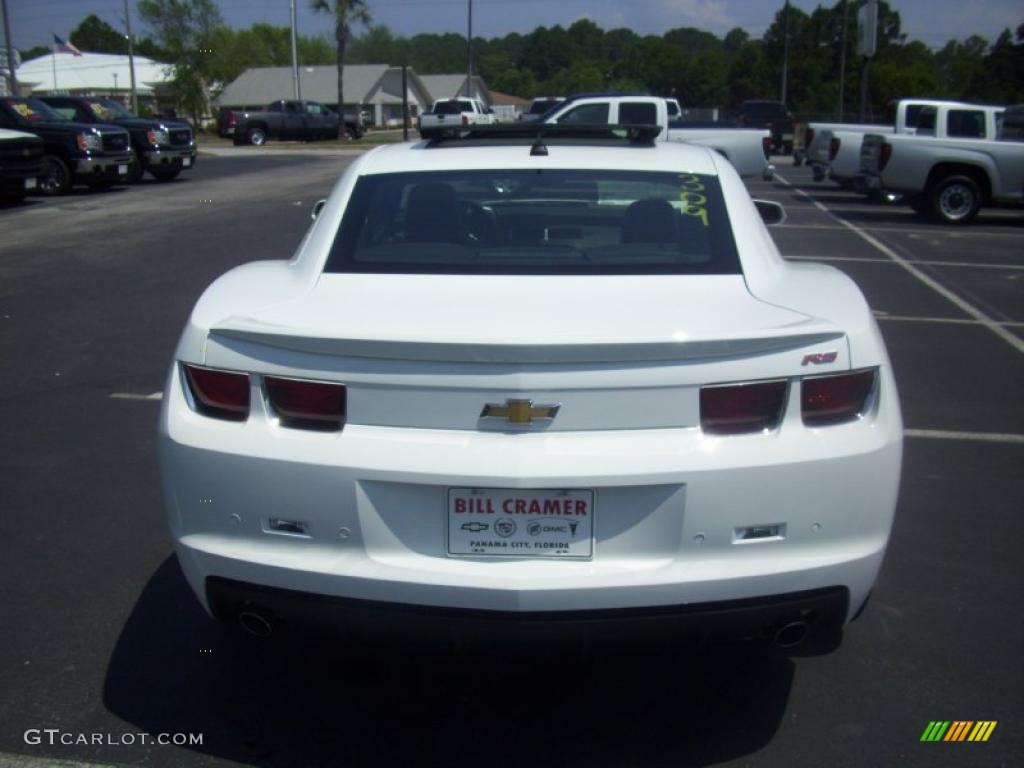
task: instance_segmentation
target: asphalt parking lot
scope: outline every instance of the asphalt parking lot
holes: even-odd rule
[[[327,194],[349,156],[239,152],[201,162],[177,181],[0,208],[0,616],[0,765],[29,765],[27,758],[154,766],[704,766],[1012,766],[1024,756],[1024,617],[1018,609],[1024,569],[1018,550],[1024,531],[1024,215],[984,211],[974,226],[953,229],[924,222],[906,208],[875,206],[780,161],[780,180],[749,182],[753,195],[783,201],[789,219],[772,233],[786,257],[822,261],[846,271],[860,284],[879,320],[895,368],[907,431],[901,497],[888,557],[870,605],[834,652],[786,655],[761,647],[552,654],[453,648],[447,654],[322,640],[259,655],[226,640],[188,591],[172,554],[159,494],[155,451],[156,401],[183,322],[198,295],[213,278],[241,262],[289,256],[309,223],[309,207]],[[998,720],[987,743],[921,743],[921,734],[931,720]],[[28,743],[25,731],[49,728],[72,734],[103,734],[103,743]],[[202,746],[142,744],[137,734],[203,734]]]

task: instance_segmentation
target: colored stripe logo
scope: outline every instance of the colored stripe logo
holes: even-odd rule
[[[988,741],[998,721],[930,721],[919,741],[925,742],[950,741],[961,742],[965,741],[980,742]]]

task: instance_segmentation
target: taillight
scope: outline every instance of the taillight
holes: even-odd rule
[[[770,159],[772,146],[772,140],[770,136],[762,137],[762,149],[766,160]]]
[[[469,123],[469,119],[468,115],[463,114],[465,115],[462,115],[462,125],[468,125]]]
[[[244,373],[231,372],[184,365],[186,376],[197,410],[206,415],[218,418],[236,421],[244,421],[248,416],[250,404],[250,395],[249,376]]]
[[[311,429],[340,430],[344,424],[346,412],[346,389],[344,385],[334,383],[318,382],[266,376],[264,380],[268,399],[272,407],[285,426]]]
[[[830,161],[834,160],[840,148],[841,144],[841,140],[837,137],[833,137],[830,142],[829,151],[829,159]]]
[[[884,141],[879,148],[879,155],[878,168],[879,172],[884,170],[892,154],[892,146]]]
[[[230,112],[229,115],[228,121],[228,125],[236,125],[236,116],[234,112]]]
[[[772,429],[777,426],[783,413],[788,385],[785,380],[707,387],[700,389],[701,427],[706,434],[735,434],[757,432]]]
[[[810,147],[814,137],[815,131],[809,128],[805,130],[804,139],[804,145],[805,149]]]
[[[819,426],[835,424],[854,420],[863,415],[868,404],[868,400],[874,387],[876,371],[872,369],[858,372],[807,378],[801,382],[801,410],[804,424],[810,426]]]

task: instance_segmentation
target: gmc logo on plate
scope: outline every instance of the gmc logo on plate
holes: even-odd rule
[[[830,351],[830,352],[810,354],[805,355],[802,361],[801,365],[805,366],[809,364],[817,365],[835,362],[839,353],[835,351]]]

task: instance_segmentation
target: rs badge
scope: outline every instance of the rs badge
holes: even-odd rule
[[[801,364],[803,366],[810,364],[817,365],[831,363],[837,359],[838,353],[837,351],[830,351],[830,352],[810,354],[805,355]]]

